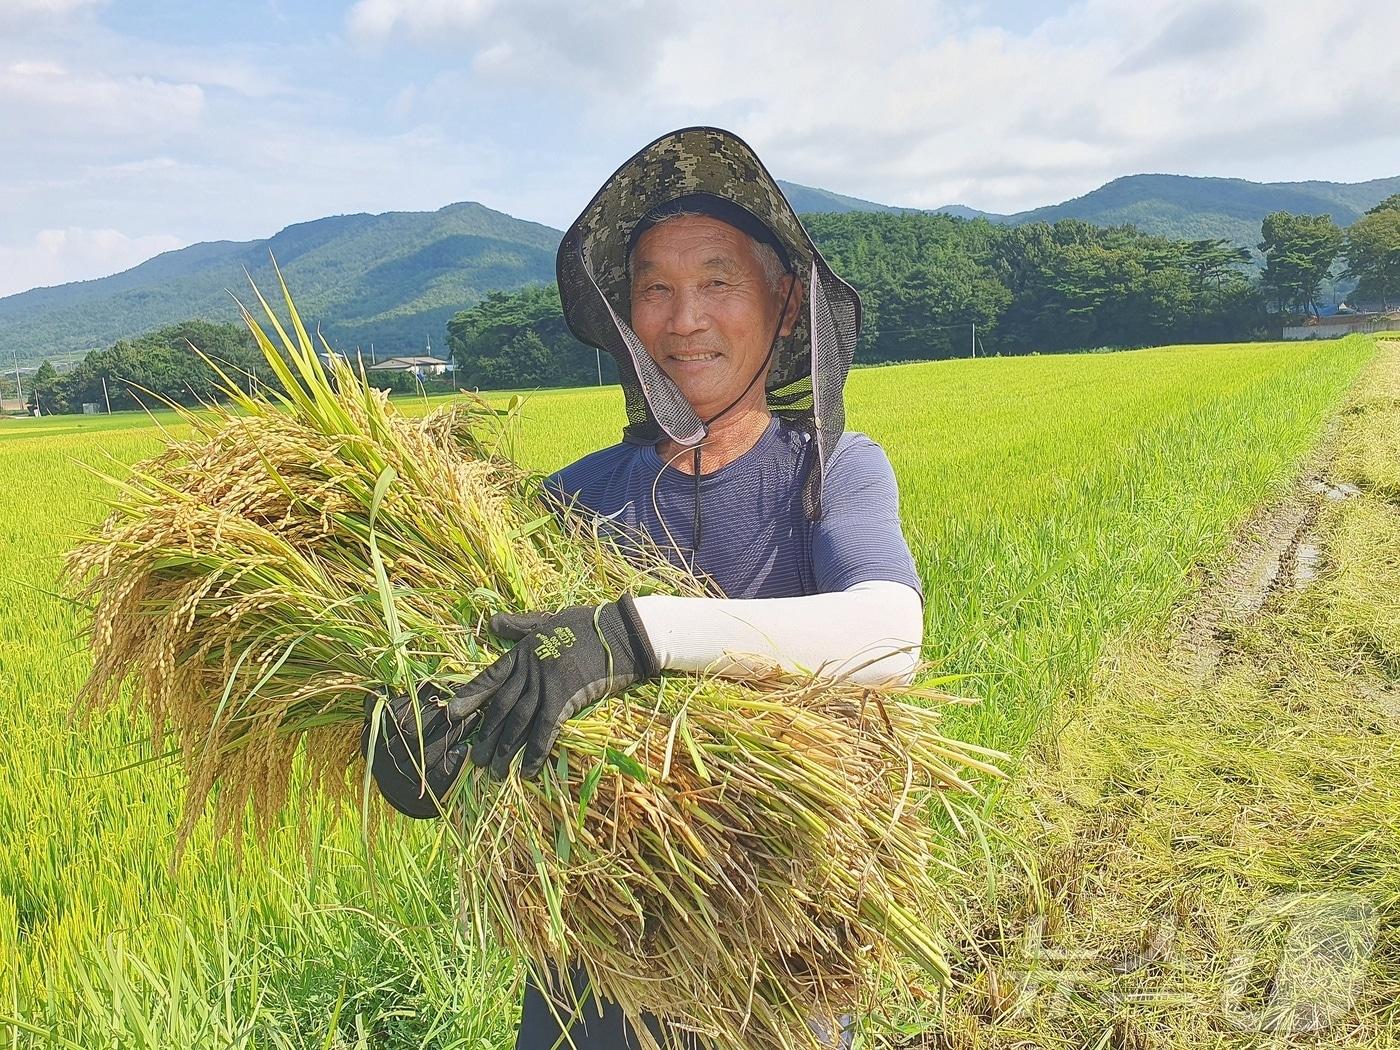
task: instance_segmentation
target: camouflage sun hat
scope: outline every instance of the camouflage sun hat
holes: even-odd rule
[[[845,427],[843,392],[861,326],[861,306],[857,291],[831,271],[778,185],[750,147],[733,133],[713,127],[690,127],[667,133],[644,147],[615,171],[564,234],[555,263],[565,319],[578,340],[608,353],[617,361],[629,417],[623,440],[651,445],[667,437],[682,445],[695,445],[705,438],[706,427],[673,382],[652,359],[630,326],[630,289],[626,255],[632,231],[649,211],[677,198],[699,193],[718,196],[741,207],[774,234],[806,288],[806,306],[791,334],[778,340],[766,384],[769,409],[812,434],[816,457],[804,488],[805,510],[810,518],[820,517],[823,468]]]

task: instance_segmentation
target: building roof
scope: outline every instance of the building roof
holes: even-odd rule
[[[428,367],[436,367],[451,368],[451,361],[425,355],[407,355],[389,358],[370,366],[370,370],[400,370],[409,368]]]

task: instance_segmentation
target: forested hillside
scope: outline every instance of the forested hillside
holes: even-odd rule
[[[1083,196],[1055,205],[992,218],[1017,225],[1075,217],[1102,226],[1133,224],[1145,232],[1176,238],[1221,238],[1251,248],[1260,240],[1262,220],[1270,213],[1282,211],[1298,214],[1327,214],[1340,226],[1348,225],[1385,198],[1400,191],[1400,177],[1350,184],[1314,181],[1293,183],[1255,183],[1246,180],[1146,174],[1121,177]]]
[[[1346,226],[1387,197],[1400,191],[1400,176],[1352,184],[1317,181],[1285,183],[1258,183],[1247,180],[1162,174],[1138,174],[1118,178],[1082,196],[1056,204],[1013,213],[993,213],[956,203],[929,210],[962,218],[985,218],[998,224],[1017,225],[1074,218],[1104,227],[1131,224],[1146,232],[1176,239],[1224,239],[1251,249],[1260,241],[1262,221],[1270,212],[1285,211],[1296,214],[1326,214],[1340,226]],[[839,212],[856,211],[902,213],[922,210],[896,207],[784,182],[780,184],[798,212]]]
[[[269,239],[246,242],[210,242],[163,254],[120,274],[98,280],[34,290],[0,299],[0,330],[21,361],[72,360],[89,350],[181,320],[235,321],[239,317],[233,295],[249,295],[246,271],[265,289],[273,284],[270,259],[275,257],[309,317],[316,318],[331,344],[348,349],[373,343],[387,354],[420,353],[429,338],[440,341],[448,317],[492,291],[551,279],[559,232],[468,202],[433,211],[335,216],[290,226]]]

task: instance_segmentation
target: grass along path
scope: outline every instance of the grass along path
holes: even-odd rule
[[[1392,1047],[1400,1043],[1400,521],[1400,342],[1384,346],[1343,413],[1330,462],[1245,531],[1234,571],[1223,572],[1165,636],[1126,639],[1110,648],[1094,688],[1062,731],[1041,741],[1020,784],[1003,798],[1002,815],[1029,845],[1020,863],[983,907],[984,956],[944,1021],[953,1045],[997,1047]]]
[[[74,610],[39,589],[52,587],[59,559],[104,487],[76,464],[133,460],[156,449],[160,430],[138,415],[129,429],[27,430],[0,443],[0,491],[15,494],[0,514],[8,558],[0,589],[0,733],[9,745],[0,772],[0,1016],[0,1044],[130,1048],[182,1046],[495,1048],[509,1046],[516,994],[510,962],[467,953],[454,934],[450,875],[434,851],[433,828],[399,821],[381,845],[379,886],[367,879],[356,826],[310,806],[315,845],[304,855],[287,834],[237,868],[225,847],[199,835],[177,873],[166,870],[180,784],[168,768],[121,768],[148,755],[143,728],[110,716],[82,728],[65,714],[87,668]],[[1087,682],[1106,636],[1161,621],[1196,581],[1196,566],[1218,560],[1239,521],[1286,482],[1374,348],[1368,339],[1339,342],[1174,348],[1116,354],[966,361],[859,370],[850,384],[850,425],[883,441],[900,477],[903,515],[928,593],[929,654],[944,666],[975,674],[967,689],[988,698],[953,728],[977,742],[1020,751],[1055,703]],[[615,389],[541,395],[527,405],[522,455],[548,469],[615,439],[622,412]]]

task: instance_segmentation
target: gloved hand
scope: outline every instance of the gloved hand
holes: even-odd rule
[[[623,595],[617,602],[567,608],[557,613],[497,614],[489,621],[492,633],[519,643],[464,686],[456,688],[446,711],[450,719],[461,722],[480,711],[480,721],[470,753],[473,763],[489,767],[492,777],[504,778],[515,755],[523,749],[521,775],[532,778],[541,771],[565,721],[593,702],[660,674],[657,659],[630,595]]]
[[[382,796],[399,812],[419,819],[440,816],[438,802],[443,799],[465,765],[475,719],[452,717],[447,707],[452,692],[431,682],[420,685],[416,704],[411,694],[392,695],[381,710],[371,769]],[[365,721],[361,737],[361,751],[368,761],[370,738],[380,694],[370,693],[365,700]]]

